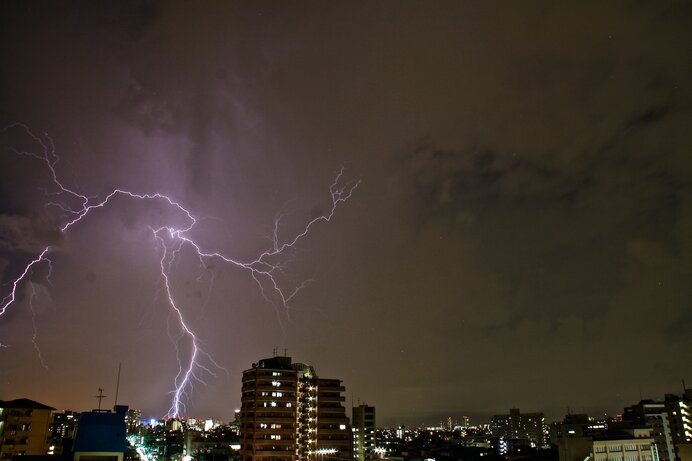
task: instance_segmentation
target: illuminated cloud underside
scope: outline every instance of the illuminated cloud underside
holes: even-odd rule
[[[331,206],[328,211],[308,221],[300,231],[287,240],[280,240],[278,236],[279,218],[275,222],[272,246],[250,261],[243,261],[216,251],[204,250],[190,235],[198,221],[193,213],[171,197],[161,193],[139,193],[115,188],[103,198],[90,197],[67,187],[60,181],[56,167],[61,158],[56,154],[53,140],[46,134],[41,137],[35,134],[24,124],[15,123],[4,130],[23,129],[41,148],[39,153],[13,149],[15,154],[33,157],[45,164],[56,190],[46,194],[53,199],[47,204],[64,212],[60,232],[65,233],[85,219],[97,209],[106,207],[115,196],[124,196],[136,200],[165,202],[175,213],[182,214],[188,225],[181,227],[164,226],[150,229],[161,250],[160,268],[168,303],[178,322],[178,337],[172,338],[179,366],[171,393],[172,397],[167,417],[177,417],[183,415],[195,382],[201,382],[205,374],[215,376],[213,369],[226,371],[211,356],[201,348],[199,338],[189,325],[174,298],[169,275],[181,249],[185,246],[193,248],[204,268],[210,260],[217,259],[248,272],[257,284],[264,298],[270,303],[286,308],[293,297],[304,287],[305,283],[290,288],[282,287],[275,276],[281,269],[279,264],[273,261],[273,257],[280,256],[308,235],[312,227],[318,223],[331,221],[339,205],[347,201],[361,181],[342,182],[343,168],[339,171],[330,187]],[[11,289],[0,305],[0,319],[17,299],[17,292],[26,284],[31,288],[30,306],[35,294],[31,280],[34,267],[45,262],[52,271],[52,263],[49,258],[52,248],[48,245],[24,267],[19,276],[10,282]],[[185,359],[180,349],[180,342],[187,340],[189,348],[189,357]],[[45,366],[36,342],[35,326],[32,341],[41,362]],[[77,208],[69,204],[70,200],[79,202]]]

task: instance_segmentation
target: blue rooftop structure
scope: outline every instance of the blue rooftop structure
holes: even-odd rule
[[[123,405],[116,405],[113,411],[107,410],[97,410],[82,413],[79,420],[73,447],[74,452],[114,452],[124,453],[127,445],[126,436],[126,430],[125,417],[129,406]]]

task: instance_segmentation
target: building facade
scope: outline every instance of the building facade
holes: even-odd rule
[[[28,399],[18,399],[10,401],[0,401],[0,460],[8,460],[17,455],[44,455],[48,454],[50,431],[56,409]]]
[[[79,461],[83,459],[90,461],[123,461],[127,444],[125,419],[128,407],[124,405],[116,405],[112,410],[96,410],[81,413],[76,430],[73,451],[73,461]]]
[[[354,457],[356,460],[363,461],[374,457],[376,445],[376,418],[375,407],[363,404],[352,408],[352,424],[354,447]]]
[[[651,400],[642,400],[637,404],[624,408],[623,420],[638,425],[650,428],[652,432],[651,434],[654,439],[659,461],[672,461],[676,458],[669,419],[664,403]]]
[[[537,447],[541,447],[545,446],[545,419],[543,413],[526,413],[522,414],[519,409],[510,409],[509,414],[499,415],[493,416],[491,423],[491,429],[493,437],[509,440],[527,440]]]
[[[654,439],[644,434],[614,436],[600,435],[589,437],[562,438],[558,442],[559,461],[657,461],[658,457]]]
[[[339,379],[322,379],[317,376],[313,367],[299,363],[293,363],[290,357],[276,357],[261,360],[243,373],[240,420],[241,461],[308,461],[352,458],[352,431],[343,405],[345,389]]]
[[[53,422],[51,429],[51,433],[49,445],[50,445],[48,454],[61,455],[68,453],[71,449],[80,413],[72,411],[55,411]]]
[[[680,447],[692,443],[692,389],[685,389],[681,396],[670,394],[665,394],[664,399],[664,405],[670,428],[670,434],[674,447],[674,458],[679,461],[683,458],[679,455]]]

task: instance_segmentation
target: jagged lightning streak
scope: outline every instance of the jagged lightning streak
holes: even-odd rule
[[[264,298],[274,304],[270,291],[280,306],[287,307],[292,298],[305,286],[305,282],[288,291],[281,287],[275,275],[281,271],[281,265],[272,259],[285,253],[303,239],[317,223],[331,221],[339,205],[349,200],[361,181],[352,181],[342,185],[343,167],[337,174],[329,189],[332,203],[328,212],[308,221],[301,230],[288,240],[281,242],[278,235],[279,217],[275,221],[271,248],[261,252],[254,260],[242,261],[216,251],[204,249],[189,235],[198,221],[194,214],[169,196],[161,193],[138,193],[116,188],[100,199],[82,194],[66,186],[60,181],[56,167],[60,159],[55,150],[55,146],[50,136],[44,133],[45,140],[35,134],[24,124],[16,123],[6,127],[3,131],[15,128],[21,129],[43,149],[41,153],[12,150],[16,154],[35,158],[45,163],[57,192],[45,192],[51,196],[72,198],[80,204],[76,208],[66,203],[51,201],[47,205],[61,209],[63,223],[58,227],[63,234],[87,217],[95,210],[106,207],[116,195],[144,201],[162,201],[186,218],[188,224],[182,228],[166,226],[150,229],[162,252],[159,264],[168,304],[177,321],[181,332],[178,340],[174,340],[179,368],[174,380],[171,405],[168,412],[168,417],[178,417],[185,408],[185,403],[189,398],[195,382],[203,382],[200,373],[215,374],[201,360],[202,356],[218,369],[223,369],[200,346],[200,340],[189,325],[174,298],[169,276],[172,265],[183,246],[187,245],[194,250],[203,266],[207,268],[206,261],[217,259],[247,271],[256,282]],[[31,260],[11,283],[11,289],[0,305],[0,319],[16,300],[21,283],[28,282],[34,266],[43,263],[49,264],[49,274],[53,264],[48,257],[52,247],[46,246],[35,258]],[[187,362],[181,359],[178,344],[181,337],[186,337],[190,343],[191,350]]]
[[[32,343],[41,364],[44,369],[48,370],[48,366],[46,364],[43,359],[41,350],[38,345],[37,338],[36,316],[36,312],[34,302],[37,297],[36,287],[33,281],[29,280],[29,286],[31,291],[29,300],[29,304],[31,313],[33,334],[32,332]]]

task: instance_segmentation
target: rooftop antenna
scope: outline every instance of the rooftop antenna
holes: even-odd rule
[[[272,350],[272,356],[277,356],[277,349],[275,346]]]
[[[101,407],[102,399],[108,396],[103,395],[104,388],[98,388],[99,394],[96,396],[95,396],[98,400],[98,408],[99,412],[101,409]]]
[[[285,348],[283,349],[284,353],[284,357],[287,357],[287,348]]]
[[[121,372],[121,362],[119,362],[119,365],[117,377],[116,390],[115,401],[114,406],[117,406],[119,389],[119,385]]]

